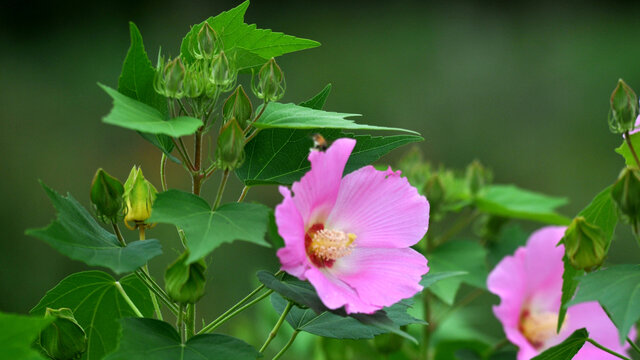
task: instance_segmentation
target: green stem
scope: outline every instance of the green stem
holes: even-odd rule
[[[117,224],[118,223],[113,222],[112,225],[115,233],[119,242],[120,242],[121,246],[126,247],[126,241],[125,241],[121,232]]]
[[[260,129],[256,129],[250,136],[245,139],[245,144],[246,144],[252,139],[259,133]]]
[[[179,311],[176,322],[176,327],[178,328],[180,335],[181,343],[183,343],[184,345],[185,339],[184,328],[183,324],[184,320],[184,305],[180,305]]]
[[[186,148],[186,146],[182,138],[178,138],[178,143],[180,146],[182,150],[182,151],[185,155],[190,167],[192,171],[196,171],[196,169],[194,163],[191,159],[189,153]]]
[[[640,353],[640,347],[637,346],[635,342],[628,337],[627,336],[627,341],[636,352]]]
[[[224,317],[220,317],[208,325],[198,332],[198,334],[209,333],[211,332],[220,326],[225,322],[242,312],[250,307],[254,305],[273,293],[273,290],[270,290],[265,293],[247,304],[232,312],[228,315]]]
[[[166,165],[167,157],[165,153],[163,152],[162,154],[160,168],[160,173],[162,190],[165,191],[168,189],[166,179]]]
[[[168,297],[168,296],[153,280],[149,281],[150,278],[148,278],[146,273],[141,270],[136,270],[135,274],[151,292],[165,304],[174,315],[177,315],[178,311],[177,307]]]
[[[612,350],[605,347],[598,343],[594,340],[590,338],[587,338],[586,341],[591,343],[591,344],[604,351],[608,353],[621,359],[628,360],[632,360]]]
[[[186,317],[185,321],[186,329],[187,339],[189,339],[195,335],[195,317],[196,315],[195,304],[188,304],[186,310]]]
[[[247,194],[249,190],[249,187],[247,186],[246,185],[243,189],[241,194],[238,200],[236,201],[239,203],[243,201]]]
[[[292,307],[293,307],[293,303],[289,301],[279,319],[270,333],[264,344],[262,346],[259,351],[260,353],[264,353],[264,352],[272,340],[274,339]]]
[[[290,347],[293,343],[299,332],[298,330],[295,330],[292,335],[290,339],[287,343],[272,359],[272,360],[276,360],[280,358]]]
[[[171,138],[173,143],[174,143],[175,148],[177,149],[183,164],[187,169],[190,172],[194,171],[193,170],[193,165],[191,164],[191,160],[189,159],[188,154],[185,154],[179,144],[175,139],[176,138]]]
[[[209,178],[217,169],[217,167],[215,163],[213,163],[210,167],[205,170],[205,175],[204,173],[205,178]]]
[[[185,114],[186,115],[190,115],[182,101],[179,99],[177,99],[178,104],[179,104],[181,109]]]
[[[142,318],[144,317],[143,315],[136,306],[130,298],[126,293],[121,285],[118,281],[117,282],[116,280],[115,285],[118,290],[127,303],[138,317]]]
[[[640,160],[637,155],[630,139],[630,136],[629,131],[625,131],[627,132],[624,132],[624,138],[635,161],[639,168],[640,168]]]
[[[430,305],[430,294],[427,288],[422,292],[423,310],[423,319],[429,324],[424,326],[423,327],[423,336],[422,343],[420,348],[423,359],[429,359],[429,348],[432,330],[431,308]]]
[[[243,131],[245,135],[249,132],[250,129],[253,125],[261,116],[264,112],[266,108],[268,103],[267,102],[263,102],[262,106],[260,111],[256,116],[251,122]]]
[[[222,197],[230,172],[228,169],[224,171],[221,182],[219,186],[219,187],[216,198],[213,208],[215,210],[219,205],[221,201]]]

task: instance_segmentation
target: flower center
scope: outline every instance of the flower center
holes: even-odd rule
[[[521,316],[520,323],[520,330],[534,348],[539,349],[543,348],[548,340],[557,336],[557,330],[558,314],[551,312],[531,312],[528,310],[524,310]],[[565,318],[564,327],[567,323]]]
[[[344,256],[349,255],[354,247],[353,243],[357,235],[337,230],[329,229],[325,229],[323,224],[314,224],[307,232],[305,238],[305,246],[308,257],[317,267],[331,267],[336,260]]]

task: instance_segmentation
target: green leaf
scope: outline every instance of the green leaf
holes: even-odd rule
[[[206,256],[220,245],[237,240],[244,240],[258,245],[269,246],[264,237],[267,228],[268,216],[268,208],[261,204],[239,203],[230,203],[222,205],[214,211],[208,203],[199,196],[177,190],[170,190],[158,194],[153,206],[150,222],[166,223],[176,225],[184,230],[190,252],[187,263],[192,263]]]
[[[589,335],[585,328],[583,328],[576,331],[561,343],[546,350],[532,359],[533,360],[571,360],[575,356],[585,343]]]
[[[44,360],[46,359],[31,347],[41,330],[50,324],[54,318],[45,319],[41,317],[34,317],[12,314],[0,313],[0,342],[0,349],[2,349],[2,358],[6,359],[27,360]]]
[[[623,139],[622,143],[619,147],[615,149],[615,153],[616,152],[624,157],[625,163],[628,167],[638,168],[639,166],[635,160],[625,140]],[[635,133],[630,136],[630,138],[632,145],[637,152],[640,148],[640,133]]]
[[[155,70],[149,59],[145,50],[142,37],[139,30],[133,22],[130,22],[130,29],[131,45],[127,53],[118,82],[118,92],[133,99],[137,100],[158,110],[161,114],[163,119],[168,119],[168,113],[167,100],[161,95],[156,92],[153,85],[155,74]],[[171,154],[174,144],[168,136],[160,134],[139,133],[140,135],[164,152],[171,159],[175,162],[180,163],[178,159]]]
[[[590,204],[577,215],[584,217],[586,221],[601,228],[611,241],[618,221],[618,214],[615,205],[611,196],[611,185],[602,191],[592,200]],[[579,277],[583,275],[584,271],[573,268],[565,255],[563,258],[564,267],[561,306],[559,311],[558,332],[564,320],[568,306],[568,303],[574,295],[579,283]]]
[[[526,190],[521,189],[513,185],[491,185],[482,190],[476,199],[476,205],[479,210],[493,215],[526,220],[530,220],[559,225],[568,225],[571,220],[555,212],[556,208],[567,203],[565,198],[552,197]]]
[[[453,277],[438,282],[430,287],[430,291],[447,304],[452,305],[458,290],[462,282],[482,289],[486,289],[486,280],[488,273],[486,262],[487,251],[480,245],[476,242],[464,240],[449,241],[438,247],[428,255],[430,271],[434,273],[457,271],[466,271],[466,275]]]
[[[253,347],[238,339],[226,335],[216,334],[207,334],[197,335],[188,340],[184,345],[181,341],[180,336],[170,324],[159,320],[144,318],[121,319],[122,327],[122,335],[120,339],[120,347],[113,353],[107,356],[104,360],[145,360],[149,359],[160,360],[245,360],[256,359],[260,355]]]
[[[300,103],[300,106],[318,110],[322,110],[330,93],[332,88],[332,84],[327,84],[321,91],[312,98],[304,102]]]
[[[284,239],[279,235],[277,225],[275,219],[275,214],[273,209],[269,209],[269,215],[267,234],[268,239],[274,249],[278,249],[284,246]]]
[[[206,21],[216,31],[222,42],[225,51],[233,59],[238,70],[244,70],[261,65],[269,59],[288,53],[320,46],[318,42],[287,35],[266,29],[257,29],[256,25],[248,25],[244,23],[244,16],[249,5],[249,1],[245,1],[237,7],[210,18],[199,24],[192,27],[183,40],[180,48],[182,60],[186,63],[194,62],[194,56],[189,52],[190,47],[197,46],[197,34]]]
[[[620,342],[623,343],[628,335],[631,328],[640,317],[640,265],[616,265],[603,270],[590,273],[584,276],[580,280],[580,285],[574,299],[569,304],[569,306],[583,302],[594,301],[598,301],[605,309],[618,329]]]
[[[501,230],[496,241],[491,242],[487,245],[488,253],[487,257],[489,265],[491,269],[497,265],[505,256],[513,254],[517,248],[525,245],[529,236],[529,234],[522,230],[520,226],[516,225],[508,225]]]
[[[319,129],[305,130],[283,129],[269,129],[262,131],[246,145],[245,150],[246,158],[242,166],[236,170],[236,174],[247,186],[273,184],[289,185],[298,180],[310,169],[310,164],[307,159],[310,149],[313,145],[311,134],[320,132],[328,142],[345,137],[357,139],[356,145],[345,167],[345,175],[361,167],[372,163],[390,151],[403,145],[424,140],[420,137],[414,135],[376,136],[347,134],[335,129]]]
[[[358,124],[351,120],[346,119],[347,117],[360,116],[359,114],[354,114],[331,112],[313,109],[291,103],[284,104],[276,102],[272,102],[267,105],[267,107],[259,119],[254,123],[254,127],[262,129],[275,128],[308,129],[323,128],[340,129],[363,130],[390,130],[406,132],[419,135],[417,132],[406,129]]]
[[[465,271],[458,271],[440,272],[436,272],[430,271],[426,274],[425,274],[419,284],[425,288],[429,288],[437,282],[451,277],[467,275],[468,273]]]
[[[321,301],[312,285],[308,282],[299,280],[292,277],[288,277],[282,281],[278,279],[272,274],[261,269],[256,275],[260,282],[264,284],[268,288],[280,294],[289,300],[301,306],[310,308],[319,313],[327,310],[327,308]]]
[[[436,347],[434,356],[434,360],[468,359],[483,359],[482,354],[489,353],[491,350],[492,346],[484,342],[476,340],[449,340],[438,342]]]
[[[110,275],[100,271],[87,271],[70,275],[49,291],[30,312],[35,315],[43,315],[47,307],[54,308],[70,308],[73,312],[75,318],[84,329],[88,338],[87,351],[82,358],[86,360],[98,360],[117,347],[120,328],[119,318],[136,316],[115,286],[117,281]],[[142,282],[133,275],[128,275],[119,281],[124,290],[144,316],[153,316],[153,308],[149,292]]]
[[[103,118],[103,122],[120,127],[152,134],[164,134],[173,137],[179,137],[195,133],[197,129],[203,125],[202,120],[185,116],[174,118],[169,120],[165,120],[157,109],[124,95],[106,85],[98,84],[107,94],[113,98],[113,107],[110,113]]]
[[[106,267],[117,273],[131,272],[144,265],[152,258],[162,253],[160,243],[153,239],[131,242],[126,247],[122,247],[115,236],[101,227],[87,211],[69,194],[65,198],[42,183],[43,188],[51,200],[58,213],[57,219],[44,228],[27,230],[26,234],[36,237],[44,241],[61,253],[75,260],[82,261],[89,265]]]

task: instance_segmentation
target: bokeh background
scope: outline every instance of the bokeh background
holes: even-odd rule
[[[529,189],[571,199],[561,212],[573,217],[600,190],[614,181],[624,162],[613,150],[622,140],[607,130],[608,97],[620,76],[640,91],[640,2],[517,2],[475,1],[433,3],[421,1],[410,2],[326,1],[254,1],[246,14],[247,23],[322,42],[322,47],[283,56],[279,61],[287,77],[287,94],[283,101],[298,102],[309,98],[330,82],[334,86],[326,109],[364,114],[360,122],[409,128],[420,132],[426,140],[419,145],[428,160],[461,169],[475,158],[494,170],[495,183],[514,183]],[[141,164],[147,177],[157,184],[160,153],[134,133],[100,123],[112,102],[96,85],[98,81],[115,87],[129,42],[127,21],[134,21],[140,29],[153,63],[160,46],[164,53],[177,55],[180,41],[191,25],[240,3],[236,1],[170,2],[166,1],[52,2],[37,4],[12,0],[0,4],[0,275],[0,311],[26,313],[50,289],[68,274],[88,268],[82,263],[69,260],[40,241],[23,235],[26,228],[45,226],[54,216],[53,209],[38,183],[39,178],[61,193],[71,192],[83,205],[88,205],[89,182],[98,166],[124,180],[133,164]],[[255,272],[260,269],[276,270],[278,264],[271,250],[241,243],[221,247],[210,260],[208,293],[199,309],[209,321],[255,286]],[[149,235],[161,239],[165,254],[150,263],[155,275],[161,279],[164,266],[176,256],[180,245],[173,229],[160,226]],[[639,262],[640,250],[625,229],[619,231],[611,255],[611,262]],[[274,206],[280,199],[274,186],[251,190],[247,199]],[[168,175],[169,186],[188,189],[188,178],[179,167],[171,166]],[[236,199],[241,189],[236,179],[228,188],[226,200]],[[409,149],[399,149],[381,160],[392,164]],[[216,183],[207,182],[203,196],[212,202]],[[256,324],[257,312],[250,312],[236,324]]]

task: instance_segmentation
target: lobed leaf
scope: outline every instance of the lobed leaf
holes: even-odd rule
[[[50,324],[54,318],[45,319],[42,317],[35,317],[12,314],[0,313],[0,342],[0,349],[2,349],[2,357],[6,359],[16,359],[45,360],[45,357],[40,354],[32,348],[32,345],[37,338],[41,330]]]
[[[626,166],[636,168],[640,167],[635,160],[625,140],[623,138],[622,144],[617,148],[615,150],[618,154],[622,155],[625,161]],[[640,150],[640,133],[636,133],[629,136],[633,147],[636,152]]]

